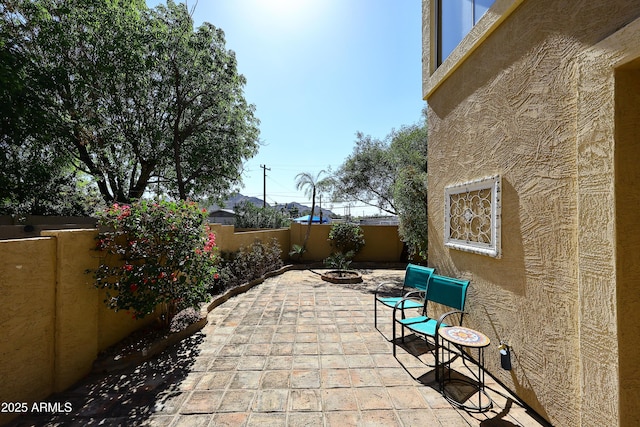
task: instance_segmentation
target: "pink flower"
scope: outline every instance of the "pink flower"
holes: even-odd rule
[[[208,233],[207,240],[203,248],[204,252],[208,253],[212,251],[215,246],[215,234],[213,233]]]
[[[117,216],[117,220],[121,220],[131,215],[131,207],[126,205],[125,204],[122,208],[121,213]]]

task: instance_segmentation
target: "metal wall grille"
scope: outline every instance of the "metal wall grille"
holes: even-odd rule
[[[451,186],[445,188],[445,245],[453,248],[500,258],[500,175]]]

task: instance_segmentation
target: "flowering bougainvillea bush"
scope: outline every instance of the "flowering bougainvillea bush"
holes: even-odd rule
[[[142,201],[129,205],[114,204],[98,215],[101,231],[97,238],[97,248],[101,253],[101,265],[95,272],[96,286],[106,290],[105,303],[114,310],[127,310],[134,319],[143,318],[159,309],[161,323],[167,328],[176,312],[188,307],[196,307],[207,298],[207,289],[216,274],[216,253],[215,236],[209,229],[205,210],[201,211],[195,203],[182,201],[176,202],[163,202]]]

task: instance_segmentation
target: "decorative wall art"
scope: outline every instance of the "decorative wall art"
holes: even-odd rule
[[[486,255],[497,258],[501,258],[500,233],[501,201],[501,179],[500,175],[490,177],[445,187],[445,222],[444,232],[445,246],[456,249]]]

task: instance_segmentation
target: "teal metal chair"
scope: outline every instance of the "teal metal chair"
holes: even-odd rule
[[[378,303],[387,308],[395,308],[398,303],[402,300],[404,309],[419,309],[423,306],[423,302],[428,282],[435,270],[433,268],[412,264],[408,264],[406,268],[402,289],[396,291],[394,296],[388,296],[382,292],[391,282],[381,283],[376,289],[374,295],[374,327],[379,330],[377,324]],[[403,316],[405,311],[402,311]]]
[[[454,322],[444,322],[450,318],[455,320],[454,315],[458,316],[458,322],[455,326],[462,326],[467,291],[470,281],[462,280],[436,274],[432,274],[427,285],[426,297],[422,306],[422,312],[420,316],[406,317],[405,313],[407,301],[399,300],[394,307],[393,322],[393,355],[396,356],[396,348],[397,344],[396,337],[397,324],[401,325],[402,333],[401,338],[404,343],[405,328],[417,335],[423,335],[427,343],[430,338],[433,342],[436,373],[438,379],[438,354],[439,346],[438,331],[439,327],[454,326]],[[438,317],[429,312],[439,306],[444,306],[447,310]],[[396,315],[397,310],[403,312],[399,320]]]

